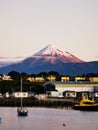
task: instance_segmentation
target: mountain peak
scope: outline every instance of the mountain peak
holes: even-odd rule
[[[61,62],[66,63],[74,63],[83,62],[83,61],[73,55],[68,52],[63,51],[58,48],[56,48],[54,44],[50,44],[48,45],[44,48],[38,52],[33,55],[33,56],[42,57],[46,57],[48,61],[49,58],[52,62],[58,61],[57,60],[59,59]]]
[[[38,52],[33,55],[36,56],[43,56],[41,55],[48,56],[52,56],[56,54],[57,50],[57,49],[54,44],[50,44],[48,45],[44,48]]]
[[[34,55],[25,59],[22,61],[21,62],[10,65],[3,67],[0,68],[0,73],[4,73],[7,74],[11,71],[17,71],[21,73],[24,72],[29,74],[43,72],[55,71],[61,73],[61,74],[72,75],[79,75],[87,73],[97,73],[98,69],[98,62],[85,62],[81,60],[75,56],[71,54],[68,52],[63,51],[55,47],[53,44],[50,44],[43,49],[38,52]]]
[[[49,44],[45,47],[48,48],[56,48],[54,44]]]

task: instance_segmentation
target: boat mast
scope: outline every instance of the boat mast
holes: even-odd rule
[[[22,76],[21,78],[21,108],[22,106]]]

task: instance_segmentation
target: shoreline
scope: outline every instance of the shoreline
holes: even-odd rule
[[[51,99],[53,100],[40,100],[32,98],[24,98],[23,101],[23,106],[26,107],[42,107],[57,108],[64,108],[69,109],[67,108],[72,108],[75,103],[75,100],[74,103],[72,99],[72,101],[70,100],[62,100],[62,101],[58,99],[57,100]],[[0,99],[0,107],[19,107],[20,105],[20,98],[14,99],[16,98],[9,98],[5,99]]]

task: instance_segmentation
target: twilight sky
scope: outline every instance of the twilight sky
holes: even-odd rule
[[[7,60],[11,60],[18,59],[22,57],[26,57],[31,56],[36,52],[42,49],[49,44],[53,44],[57,47],[72,54],[85,61],[93,61],[97,60],[98,62],[98,0],[0,0],[0,61]]]

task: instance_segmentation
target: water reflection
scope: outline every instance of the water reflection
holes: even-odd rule
[[[28,116],[26,117],[18,117],[16,113],[17,112],[17,108],[0,108],[0,117],[2,117],[2,121],[3,120],[0,125],[0,129],[5,130],[88,130],[86,129],[93,130],[98,130],[98,122],[97,124],[98,118],[98,112],[85,112],[70,110],[60,109],[36,108],[28,108],[29,110]]]

